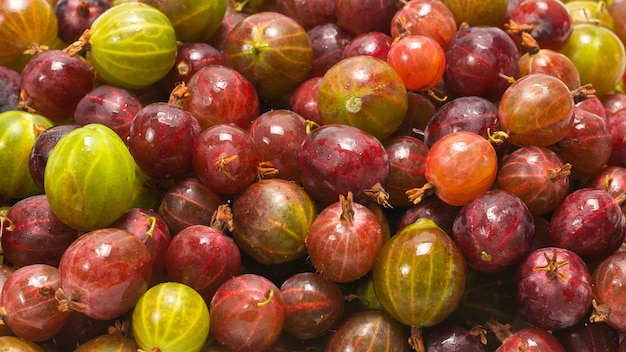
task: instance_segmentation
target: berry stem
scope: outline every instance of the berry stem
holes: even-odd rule
[[[257,306],[260,307],[267,305],[273,299],[274,295],[274,290],[270,288],[267,299],[265,301],[257,303]]]
[[[168,101],[169,104],[179,107],[182,107],[185,101],[191,94],[188,88],[184,82],[179,83],[181,84],[177,84],[170,94]]]
[[[278,169],[273,167],[271,161],[261,161],[257,166],[257,177],[259,180],[273,177],[279,174],[279,170]]]
[[[349,226],[353,225],[354,214],[353,203],[353,196],[352,192],[348,192],[347,198],[340,194],[340,203],[342,208],[342,212],[340,218],[341,221],[347,222]]]
[[[528,51],[529,55],[535,55],[540,52],[540,48],[537,41],[532,36],[532,35],[526,32],[522,32],[521,37],[522,37],[521,44],[524,48]]]
[[[489,127],[487,130],[488,139],[490,143],[495,144],[500,144],[504,142],[507,138],[508,140],[509,136],[506,132],[502,131],[497,131],[493,133],[491,133],[491,129]]]
[[[571,164],[567,163],[562,166],[563,167],[546,170],[546,177],[552,181],[554,181],[553,182],[566,177],[570,175],[571,171]]]
[[[592,303],[593,311],[589,319],[590,322],[593,323],[603,322],[606,321],[611,313],[611,308],[604,304],[598,304],[596,300],[594,299],[593,298]]]
[[[421,202],[423,198],[427,197],[429,195],[434,192],[434,186],[430,183],[426,183],[425,185],[420,188],[414,188],[406,191],[405,193],[408,197],[410,202],[414,203],[412,204],[417,204]]]
[[[534,272],[546,271],[548,276],[552,278],[556,277],[558,279],[563,282],[567,281],[566,275],[558,269],[568,264],[568,261],[558,261],[557,256],[557,251],[554,249],[552,257],[549,257],[547,253],[544,253],[544,256],[547,262],[546,265],[534,267]]]
[[[423,335],[422,328],[414,326],[411,326],[411,334],[408,340],[409,345],[417,352],[425,352],[425,347],[423,341]]]
[[[234,223],[232,214],[231,209],[228,204],[223,204],[218,206],[217,210],[213,213],[212,218],[210,223],[212,228],[219,230],[220,232],[224,232],[227,230],[232,232],[234,228]]]
[[[365,190],[364,193],[369,197],[375,199],[377,203],[387,208],[392,208],[391,204],[388,202],[389,198],[389,193],[385,191],[383,187],[380,183],[376,183],[373,187]]]
[[[229,157],[222,156],[218,161],[216,161],[215,165],[218,170],[224,172],[225,175],[232,180],[234,180],[234,178],[226,168],[226,165],[230,162],[238,158],[238,155],[233,155]]]
[[[500,342],[504,342],[507,339],[512,335],[511,328],[512,326],[509,324],[503,324],[499,322],[492,318],[491,318],[484,323],[487,325],[488,329],[492,331]]]
[[[521,34],[525,32],[527,33],[532,31],[533,30],[535,26],[531,24],[519,24],[512,20],[511,20],[506,24],[505,25],[505,29],[506,27],[508,33],[512,35],[523,35]]]
[[[578,103],[587,99],[595,97],[596,90],[594,89],[592,84],[590,83],[582,86],[570,92],[573,98],[575,103]]]

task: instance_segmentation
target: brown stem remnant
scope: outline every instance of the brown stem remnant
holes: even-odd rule
[[[611,313],[611,311],[610,307],[605,304],[598,304],[596,300],[594,299],[593,298],[592,303],[593,311],[589,319],[591,323],[605,322],[607,320]]]
[[[234,180],[234,178],[231,174],[226,168],[226,165],[230,162],[238,158],[238,155],[234,155],[227,157],[223,156],[221,157],[216,161],[215,166],[218,170],[224,173],[229,179]]]
[[[383,187],[380,183],[376,183],[374,186],[368,189],[364,190],[365,195],[374,199],[379,204],[387,208],[392,208],[391,204],[388,202],[389,198],[389,193],[385,191]]]
[[[559,261],[557,257],[557,251],[554,249],[552,257],[549,257],[547,253],[544,253],[544,256],[547,261],[545,265],[535,267],[534,270],[535,272],[546,271],[548,276],[552,278],[556,277],[558,279],[563,282],[567,282],[567,276],[561,271],[558,269],[568,264],[568,261]]]
[[[519,24],[512,20],[509,21],[509,22],[504,25],[507,32],[508,33],[512,35],[522,35],[522,33],[528,33],[533,31],[535,27],[535,25],[531,24]]]
[[[71,57],[73,57],[84,51],[89,42],[91,33],[89,29],[86,29],[77,40],[72,43],[62,50],[65,52]]]
[[[481,344],[486,346],[488,342],[487,339],[488,330],[482,325],[475,323],[471,323],[470,321],[471,330],[470,328],[469,334],[473,336],[480,341]]]
[[[562,166],[563,167],[559,167],[552,169],[546,170],[546,177],[553,181],[553,182],[566,177],[570,175],[571,171],[571,164],[567,163]]]
[[[72,294],[74,295],[69,296],[64,292],[62,288],[58,288],[55,292],[55,297],[58,302],[58,309],[62,312],[72,311],[81,312],[85,312],[86,308],[85,304],[78,302],[79,296]]]
[[[274,177],[279,174],[279,169],[273,167],[271,161],[263,161],[258,164],[257,169],[257,177],[259,180]]]
[[[420,188],[414,188],[406,191],[405,193],[408,197],[409,201],[413,203],[413,204],[417,204],[421,202],[423,198],[427,197],[428,196],[432,193],[434,192],[434,186],[430,183],[426,183],[425,185]]]
[[[116,320],[114,324],[115,325],[109,326],[107,328],[107,333],[111,335],[129,336],[128,335],[128,334],[130,326],[129,322],[127,320],[119,321],[121,320]]]
[[[342,207],[342,212],[340,218],[341,221],[347,222],[349,226],[353,225],[354,214],[353,203],[353,196],[352,192],[348,192],[347,197],[342,196],[344,195],[339,195],[341,207]]]
[[[180,82],[182,83],[177,84],[170,94],[169,96],[168,103],[177,107],[182,108],[182,107],[187,99],[191,94],[188,87],[186,86],[185,82]]]
[[[591,98],[595,97],[596,91],[591,83],[582,86],[570,92],[576,104],[585,100]]]
[[[492,318],[486,321],[487,328],[493,332],[497,339],[502,343],[512,335],[511,329],[513,327],[509,324],[503,324],[499,322]]]
[[[223,204],[218,206],[217,210],[214,212],[211,221],[211,227],[223,232],[227,230],[231,232],[234,230],[234,223],[232,214],[231,209],[228,204]]]
[[[538,53],[539,53],[540,49],[539,45],[535,38],[530,34],[526,32],[522,32],[521,36],[522,38],[521,43],[522,47],[524,47],[530,55],[534,55]]]
[[[422,328],[414,326],[411,326],[411,334],[408,340],[409,345],[417,352],[425,352],[425,348],[423,340],[423,335]]]
[[[31,43],[23,53],[23,54],[28,55],[36,55],[47,50],[49,50],[49,46],[44,45],[40,45],[36,43]]]

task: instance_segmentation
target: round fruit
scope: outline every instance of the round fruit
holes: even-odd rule
[[[255,181],[259,175],[258,168],[260,160],[259,148],[248,131],[232,123],[215,125],[203,130],[199,135],[193,149],[192,165],[196,175],[206,186],[218,193],[229,195],[239,193]]]
[[[24,53],[33,42],[39,45],[52,45],[57,41],[58,27],[58,22],[52,7],[48,4],[46,0],[5,0],[0,3],[0,65],[9,67],[19,72],[31,58],[32,56]]]
[[[150,283],[150,287],[165,280],[166,268],[165,257],[167,249],[171,241],[171,235],[167,226],[164,221],[155,211],[149,209],[133,208],[126,212],[114,223],[109,226],[128,231],[140,239],[146,246],[150,252],[152,259],[152,278]]]
[[[114,228],[103,228],[88,232],[82,235],[70,245],[63,255],[59,264],[59,270],[61,278],[61,287],[57,290],[56,295],[59,302],[59,310],[63,311],[68,310],[81,312],[92,318],[104,320],[116,318],[125,313],[130,311],[147,289],[152,275],[152,257],[146,245],[137,237],[128,231]]]
[[[397,6],[396,1],[392,0],[335,0],[335,12],[338,20],[346,30],[355,35],[371,32],[387,32],[389,27],[389,23],[397,10]]]
[[[150,177],[157,178],[181,178],[189,174],[193,169],[192,159],[194,149],[202,129],[201,125],[192,114],[173,104],[161,102],[155,102],[144,107],[136,113],[130,123],[127,142],[129,150],[138,166]]]
[[[385,312],[377,310],[367,310],[354,313],[350,315],[336,327],[334,334],[327,341],[326,351],[366,351],[389,352],[407,352],[410,350],[409,345],[405,342],[407,337],[403,326],[397,321],[392,318]]]
[[[29,167],[30,153],[39,135],[48,128],[52,127],[52,122],[43,116],[15,110],[11,110],[0,114],[0,195],[5,197],[14,198],[22,198],[41,193],[41,189],[35,182],[30,173]]]
[[[196,178],[191,177],[182,179],[173,184],[165,193],[159,206],[158,213],[165,221],[173,236],[186,227],[197,224],[210,225],[213,215],[223,201],[219,195],[206,186]]]
[[[502,271],[516,264],[530,251],[535,232],[535,225],[532,215],[522,200],[518,197],[508,192],[496,189],[487,192],[479,196],[463,207],[454,222],[452,235],[459,248],[464,255],[469,266],[476,270],[493,273]]]
[[[623,244],[626,234],[626,218],[621,209],[619,198],[613,198],[608,191],[588,188],[580,188],[569,194],[553,212],[550,221],[550,241],[554,246],[568,249],[581,256],[597,256],[604,257],[616,251]]]
[[[311,69],[313,56],[310,42],[306,32],[298,23],[289,17],[276,12],[260,12],[246,17],[229,32],[224,46],[225,64],[235,69],[246,77],[255,87],[260,97],[272,101],[279,101],[288,97],[298,85],[306,80]]]
[[[310,339],[322,336],[328,332],[343,318],[344,308],[344,295],[337,284],[324,278],[318,274],[310,272],[303,272],[294,275],[285,280],[280,288],[285,305],[285,321],[284,330],[298,339]]]
[[[14,204],[8,211],[0,229],[1,236],[0,241],[3,255],[14,265],[21,267],[32,264],[46,264],[57,267],[62,254],[78,236],[78,231],[69,227],[60,221],[52,211],[45,195],[35,195],[23,199]]]
[[[557,330],[573,326],[583,318],[591,308],[592,292],[592,279],[586,264],[577,254],[564,248],[552,247],[538,249],[530,253],[520,264],[515,274],[515,288],[518,311],[523,318],[534,326],[549,330]]]
[[[406,89],[400,75],[386,62],[368,55],[361,55],[343,59],[328,70],[320,82],[318,96],[318,106],[321,119],[324,125],[333,124],[343,124],[353,126],[371,134],[382,141],[392,135],[401,124],[408,109],[408,99]]]
[[[74,112],[74,123],[81,126],[93,123],[100,123],[112,129],[126,142],[128,138],[130,127],[135,115],[143,108],[138,96],[129,90],[109,85],[100,85],[88,93],[79,101]]]
[[[33,342],[26,340],[13,336],[0,336],[0,348],[8,352],[46,352],[43,348]]]
[[[135,163],[125,144],[113,130],[100,124],[90,124],[71,131],[59,140],[50,154],[44,174],[45,191],[52,209],[59,219],[71,227],[83,231],[89,231],[107,226],[119,218],[130,207],[135,190]]]
[[[257,261],[263,264],[275,264],[288,262],[300,258],[306,254],[305,238],[316,215],[315,205],[307,193],[299,186],[292,182],[279,179],[268,179],[255,182],[235,197],[232,207],[234,226],[232,235],[242,251],[247,253]]]
[[[99,15],[112,6],[111,1],[107,0],[56,0],[54,6],[54,11],[58,21],[58,36],[66,45],[70,45],[80,37],[91,25]]]
[[[390,23],[390,34],[394,39],[403,31],[412,35],[423,35],[436,40],[443,48],[457,31],[457,26],[453,13],[439,0],[421,0],[419,1],[409,1],[400,9],[395,14]]]
[[[448,316],[457,306],[464,292],[466,277],[466,265],[461,253],[452,239],[431,220],[421,218],[392,237],[384,244],[373,270],[373,282],[376,294],[385,310],[403,324],[418,327],[426,327],[436,325]]]
[[[566,84],[557,77],[541,73],[534,73],[522,77],[514,83],[504,92],[499,103],[499,116],[502,126],[508,134],[510,143],[519,146],[526,146],[533,145],[543,147],[551,145],[559,141],[569,133],[573,125],[574,119],[574,107],[575,103],[572,95]]]
[[[426,155],[425,166],[425,176],[428,183],[421,188],[407,191],[410,200],[417,204],[423,197],[425,192],[432,188],[439,198],[450,205],[461,206],[468,203],[478,196],[488,191],[493,185],[496,178],[498,163],[497,155],[491,143],[481,136],[472,132],[458,131],[446,135],[433,144]]]
[[[472,26],[492,26],[497,27],[502,25],[506,16],[508,1],[506,0],[501,0],[485,2],[478,0],[442,0],[443,3],[450,9],[454,16],[459,27],[464,22]]]
[[[347,197],[341,195],[339,201],[328,206],[320,212],[311,225],[305,241],[311,262],[318,272],[325,277],[339,283],[352,282],[366,275],[374,266],[382,245],[382,231],[381,226],[375,214],[365,206],[353,202],[352,193],[348,193]]]
[[[131,2],[117,5],[112,7],[100,15],[91,26],[91,34],[89,56],[90,60],[96,71],[106,82],[123,88],[136,89],[148,86],[164,77],[173,66],[176,58],[177,45],[175,31],[170,21],[162,12],[151,6],[140,2]]]
[[[237,275],[241,268],[241,256],[239,248],[233,239],[225,234],[226,229],[219,228],[217,222],[222,210],[217,210],[216,220],[213,226],[199,225],[194,225],[184,228],[171,240],[163,259],[166,268],[169,281],[179,282],[188,285],[201,295],[208,303],[219,286],[229,279]],[[219,221],[228,221],[228,219],[219,219]]]
[[[426,91],[431,89],[440,81],[443,76],[445,68],[445,54],[441,45],[434,39],[427,36],[419,35],[410,35],[399,38],[392,46],[387,56],[387,61],[401,77],[406,88],[410,90],[419,91]]]
[[[593,24],[579,24],[574,27],[572,34],[566,45],[561,52],[568,57],[578,69],[582,83],[586,84],[590,83],[596,91],[596,96],[601,97],[611,92],[617,85],[624,75],[626,68],[626,52],[623,44],[617,35],[607,28]]]
[[[165,282],[152,287],[139,298],[132,313],[132,333],[140,348],[147,352],[155,350],[163,352],[185,351],[192,352],[200,351],[208,336],[210,325],[210,317],[207,305],[200,295],[190,287],[180,283],[172,282]]]
[[[35,55],[24,68],[21,75],[21,83],[20,102],[27,111],[42,115],[55,122],[66,121],[72,117],[80,100],[93,89],[93,75],[88,64],[83,59],[65,51],[66,50],[47,50]]]
[[[218,288],[210,303],[212,326],[211,332],[217,341],[231,350],[242,351],[265,351],[277,340],[283,330],[285,319],[285,305],[279,288],[265,277],[255,274],[242,274],[227,281]]]
[[[199,122],[203,130],[216,125],[232,123],[244,129],[248,128],[250,124],[259,114],[259,98],[255,89],[251,82],[235,69],[219,64],[213,64],[200,68],[188,81],[188,97],[184,99],[183,108],[191,113]]]
[[[217,31],[226,11],[227,4],[227,0],[212,0],[208,1],[186,0],[173,2],[169,1],[151,0],[140,0],[142,2],[153,6],[165,14],[171,22],[176,34],[176,39],[184,43],[191,42],[201,42],[209,40]]]
[[[3,320],[16,335],[31,341],[42,341],[50,338],[57,334],[63,327],[69,316],[70,312],[59,311],[55,297],[55,292],[60,286],[60,277],[58,268],[44,264],[33,264],[21,267],[9,275],[2,287],[2,305],[0,312]]]
[[[388,156],[382,143],[370,134],[352,126],[340,124],[331,124],[319,127],[310,132],[302,144],[299,166],[301,170],[301,177],[302,185],[312,198],[326,205],[336,202],[340,194],[353,193],[355,201],[364,204],[372,201],[365,191],[375,188],[376,184],[385,185],[389,172],[389,163]]]
[[[79,345],[73,352],[93,352],[97,351],[102,352],[136,352],[139,347],[133,338],[117,334],[104,334],[89,340]]]
[[[456,32],[445,47],[446,59],[446,69],[444,73],[445,86],[453,92],[460,96],[482,96],[494,101],[498,100],[502,94],[510,84],[508,77],[514,77],[518,71],[519,59],[519,51],[516,44],[505,31],[497,27],[471,26]],[[463,0],[463,2],[472,3],[476,0]]]
[[[500,164],[496,181],[498,188],[514,194],[522,199],[533,215],[542,215],[548,213],[556,208],[563,200],[567,196],[570,182],[569,178],[571,165],[563,163],[557,153],[545,147],[528,146],[519,148],[506,156]]]

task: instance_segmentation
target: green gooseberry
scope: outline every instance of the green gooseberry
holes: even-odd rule
[[[136,165],[132,156],[121,138],[111,129],[103,125],[94,123],[86,125],[71,131],[59,140],[51,152],[44,173],[44,188],[52,210],[62,222],[73,228],[83,231],[90,231],[104,227],[114,222],[129,208],[134,198],[136,187]]]
[[[177,48],[177,40],[175,31],[170,21],[166,15],[155,7],[139,2],[129,2],[113,6],[101,14],[93,23],[91,27],[89,58],[98,75],[105,81],[113,85],[128,89],[139,89],[150,85],[156,82],[166,75],[175,63]]]
[[[401,323],[417,328],[428,327],[438,324],[450,315],[458,305],[464,293],[467,273],[466,263],[460,251],[452,239],[430,219],[421,218],[389,239],[383,246],[373,270],[373,282],[376,295],[384,309]]]
[[[148,351],[172,352],[177,351],[196,352],[201,350],[209,334],[210,322],[210,317],[207,305],[201,295],[192,288],[184,284],[175,282],[165,282],[156,285],[146,291],[136,304],[132,314],[132,333],[141,349]]]
[[[16,110],[7,111],[0,114],[0,196],[11,198],[20,199],[37,194],[43,193],[41,189],[35,182],[30,173],[29,166],[29,162],[31,150],[38,136],[46,129],[52,127],[53,123],[45,117],[40,115]]]

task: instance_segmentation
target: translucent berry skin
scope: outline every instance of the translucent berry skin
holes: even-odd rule
[[[251,136],[247,131],[233,124],[219,124],[206,129],[199,136],[193,152],[193,169],[200,180],[209,188],[220,194],[234,194],[243,190],[257,179],[257,167],[260,161],[260,156],[258,148]]]
[[[476,133],[459,131],[451,133],[443,137],[433,144],[426,157],[425,166],[425,175],[427,180],[433,186],[438,197],[449,205],[460,206],[467,204],[479,195],[489,190],[492,186],[496,178],[498,163],[497,155],[490,142]]]
[[[531,252],[519,265],[514,277],[518,310],[523,318],[534,326],[549,330],[556,330],[571,327],[584,318],[590,309],[593,296],[591,275],[583,259],[572,251],[566,249],[553,247],[544,247]]]
[[[389,171],[389,159],[382,143],[372,135],[352,126],[339,124],[331,124],[323,126],[312,131],[303,142],[299,162],[302,184],[311,197],[325,205],[336,202],[340,194],[345,195],[349,192],[353,193],[355,202],[365,204],[370,202],[370,198],[363,192],[378,183],[384,185],[388,177]]]
[[[508,34],[499,28],[491,27],[472,26],[458,31],[450,40],[445,48],[446,58],[446,67],[444,78],[447,87],[459,96],[468,96],[475,95],[485,97],[493,101],[497,100],[510,84],[505,77],[514,77],[517,72],[519,63],[519,51],[515,43]]]
[[[210,325],[210,320],[207,304],[197,292],[187,285],[174,282],[165,282],[150,288],[138,301],[132,314],[132,331],[138,345],[145,351],[157,350],[166,351],[183,351],[196,352],[200,351],[208,336]],[[179,323],[172,325],[174,321]]]
[[[499,104],[499,115],[502,126],[509,135],[508,141],[513,144],[519,146],[527,146],[532,145],[546,147],[558,142],[569,134],[574,122],[574,110],[575,102],[569,89],[565,83],[558,78],[542,73],[534,73],[522,77],[510,86],[503,94]]]
[[[180,178],[189,174],[193,169],[192,161],[194,148],[202,130],[200,123],[189,112],[168,103],[152,103],[136,113],[130,125],[128,141],[128,146],[131,153],[138,166],[149,176],[155,178]]]
[[[453,312],[458,305],[464,292],[467,274],[466,263],[460,251],[452,239],[431,220],[423,218],[408,226],[385,242],[373,270],[373,282],[376,294],[384,309],[400,322],[413,327],[429,327],[439,323]]]
[[[44,116],[53,121],[59,122],[72,118],[75,110],[80,100],[93,89],[93,74],[85,61],[78,57],[74,57],[61,50],[47,50],[36,55],[27,64],[21,74],[21,97],[26,107],[31,111]]]
[[[211,313],[212,327],[211,332],[217,341],[232,350],[245,351],[260,351],[268,349],[279,337],[284,326],[285,318],[285,304],[280,291],[278,287],[265,277],[255,274],[245,274],[234,277],[222,284],[211,300],[209,308]]]
[[[137,89],[146,87],[158,81],[166,75],[175,63],[177,47],[175,31],[171,23],[165,14],[153,7],[144,3],[134,2],[113,6],[101,14],[91,25],[90,54],[91,62],[97,73],[105,82],[127,89]]]
[[[622,244],[626,235],[626,218],[622,212],[620,204],[606,191],[587,188],[583,188],[570,193],[554,211],[551,218],[549,240],[554,246],[569,249],[581,256],[595,256],[604,257],[616,251]]]
[[[508,192],[500,190],[490,190],[475,199],[463,207],[454,222],[452,235],[465,257],[470,267],[483,272],[500,272],[518,262],[530,251],[535,231],[535,226],[532,215],[526,206],[520,198]]]

